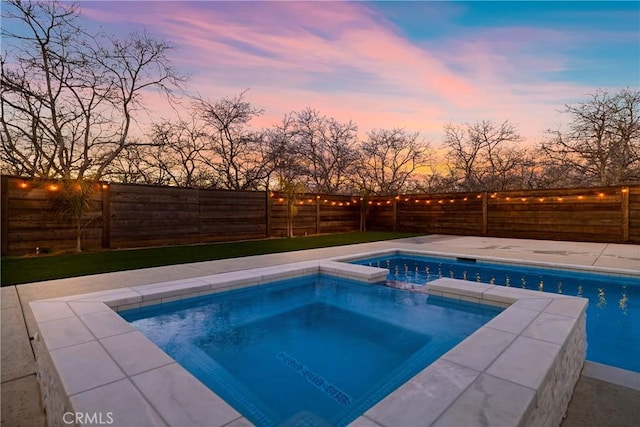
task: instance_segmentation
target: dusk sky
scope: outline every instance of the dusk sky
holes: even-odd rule
[[[438,144],[442,139],[442,124],[473,122],[486,119],[498,122],[509,119],[531,143],[541,140],[545,130],[567,122],[567,118],[559,114],[564,104],[582,101],[598,89],[616,91],[624,86],[637,89],[640,85],[640,8],[638,2],[287,2],[144,1],[140,2],[89,1],[79,2],[86,26],[101,26],[107,33],[122,34],[144,27],[150,35],[170,41],[176,48],[171,57],[180,72],[192,74],[187,91],[213,100],[248,90],[247,99],[255,106],[265,110],[265,115],[252,124],[256,127],[270,127],[286,113],[310,107],[342,121],[354,120],[362,134],[374,128],[405,127]]]

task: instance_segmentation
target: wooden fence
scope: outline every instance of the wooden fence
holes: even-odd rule
[[[307,194],[296,196],[296,212],[293,222],[295,236],[356,231],[360,229],[361,212],[366,212],[367,230],[402,231],[410,232],[604,242],[627,242],[640,243],[640,186],[579,189],[437,194],[371,198],[364,202],[356,197]],[[284,194],[273,192],[230,191],[99,183],[91,194],[89,208],[83,216],[83,247],[87,249],[144,247],[287,236],[287,200]],[[50,251],[62,251],[75,249],[76,231],[73,222],[61,216],[52,203],[59,189],[60,182],[47,182],[2,176],[2,255],[14,255]]]
[[[359,198],[335,195],[331,196],[311,194],[305,194],[295,197],[296,214],[293,218],[294,235],[309,235],[313,234],[347,232],[360,230],[360,213]],[[282,237],[287,236],[287,200],[284,194],[272,192],[269,198],[269,236]]]
[[[145,247],[287,236],[286,197],[278,193],[197,189],[120,184],[98,183],[91,195],[91,203],[81,222],[86,225],[82,234],[83,247],[88,249]],[[37,247],[40,252],[62,251],[75,249],[76,231],[73,222],[56,212],[52,202],[59,190],[60,183],[56,181],[42,181],[2,176],[2,255],[14,255],[35,253]],[[348,196],[322,196],[306,194],[297,197],[297,214],[294,218],[295,235],[315,234],[353,231],[359,229],[359,209]]]
[[[391,230],[433,234],[448,234],[562,240],[601,242],[627,242],[640,243],[640,186],[627,187],[614,187],[517,191],[433,194],[416,196],[401,196],[393,198],[373,198],[368,217],[369,228],[373,230]]]
[[[1,218],[2,230],[1,235],[2,255],[10,254],[43,253],[61,248],[74,249],[76,245],[76,231],[74,223],[70,220],[65,218],[60,210],[56,208],[54,200],[61,190],[60,183],[26,180],[10,177],[2,176],[2,193],[1,197],[2,203]],[[103,225],[102,207],[103,205],[101,184],[97,184],[91,197],[89,207],[83,216],[82,223],[84,225],[83,242],[84,247],[88,249],[102,249]]]

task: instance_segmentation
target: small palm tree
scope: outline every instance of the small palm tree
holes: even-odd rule
[[[288,178],[283,175],[278,175],[278,184],[281,192],[285,193],[287,201],[287,237],[294,237],[293,219],[297,212],[296,202],[299,195],[305,191],[304,185],[293,178]]]
[[[361,232],[366,232],[366,218],[370,207],[369,203],[372,192],[369,189],[363,188],[360,193],[360,228],[359,228]]]
[[[98,184],[87,180],[66,178],[61,180],[60,184],[54,184],[50,186],[56,188],[52,193],[52,206],[62,218],[71,218],[76,232],[76,252],[82,252],[82,236],[83,232],[89,224],[102,216],[98,215],[87,219],[86,215],[90,209],[91,199],[96,190]]]

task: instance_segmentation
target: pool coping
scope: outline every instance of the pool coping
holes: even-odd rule
[[[321,259],[153,284],[30,302],[38,330],[33,342],[38,356],[38,374],[51,425],[63,425],[62,418],[67,412],[108,415],[134,425],[244,426],[251,423],[119,316],[116,312],[159,304],[311,274],[320,273],[375,283],[386,280],[387,269],[342,263],[355,256]],[[572,336],[582,334],[587,299],[443,278],[428,284],[426,288],[430,295],[473,303],[488,304],[505,308],[503,312],[355,420],[353,426],[379,426],[408,424],[417,416],[426,425],[439,425],[479,416],[508,425],[524,425],[531,419],[541,398],[541,387],[555,376],[552,371],[562,357]],[[469,405],[492,393],[508,398],[509,405]],[[357,254],[357,258],[393,252],[435,254],[430,252],[394,249]],[[582,352],[575,377],[576,382],[585,357]]]

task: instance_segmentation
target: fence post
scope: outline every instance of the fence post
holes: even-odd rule
[[[265,202],[265,223],[266,229],[265,234],[267,238],[271,237],[271,193],[272,192],[267,189],[265,192],[266,201]]]
[[[622,242],[628,242],[630,239],[630,233],[629,229],[630,223],[630,214],[629,191],[629,187],[621,187],[621,202],[622,224]]]
[[[203,209],[201,195],[203,190],[200,188],[196,188],[197,200],[197,204],[198,214],[197,218],[198,224],[198,230],[197,235],[198,243],[203,243],[202,229],[203,217],[202,219]]]
[[[1,254],[4,255],[8,254],[8,230],[9,214],[8,191],[8,176],[1,176],[1,211],[0,215],[1,219]]]
[[[316,212],[316,219],[315,217],[316,225],[316,234],[320,234],[320,215],[321,217],[320,208],[320,196],[316,194],[315,198]]]
[[[397,231],[397,200],[394,198],[392,202],[392,231],[395,232]]]
[[[487,236],[488,232],[488,193],[489,192],[486,191],[482,192],[482,234],[483,236]]]
[[[110,249],[110,185],[106,183],[101,183],[102,203],[102,249]]]

